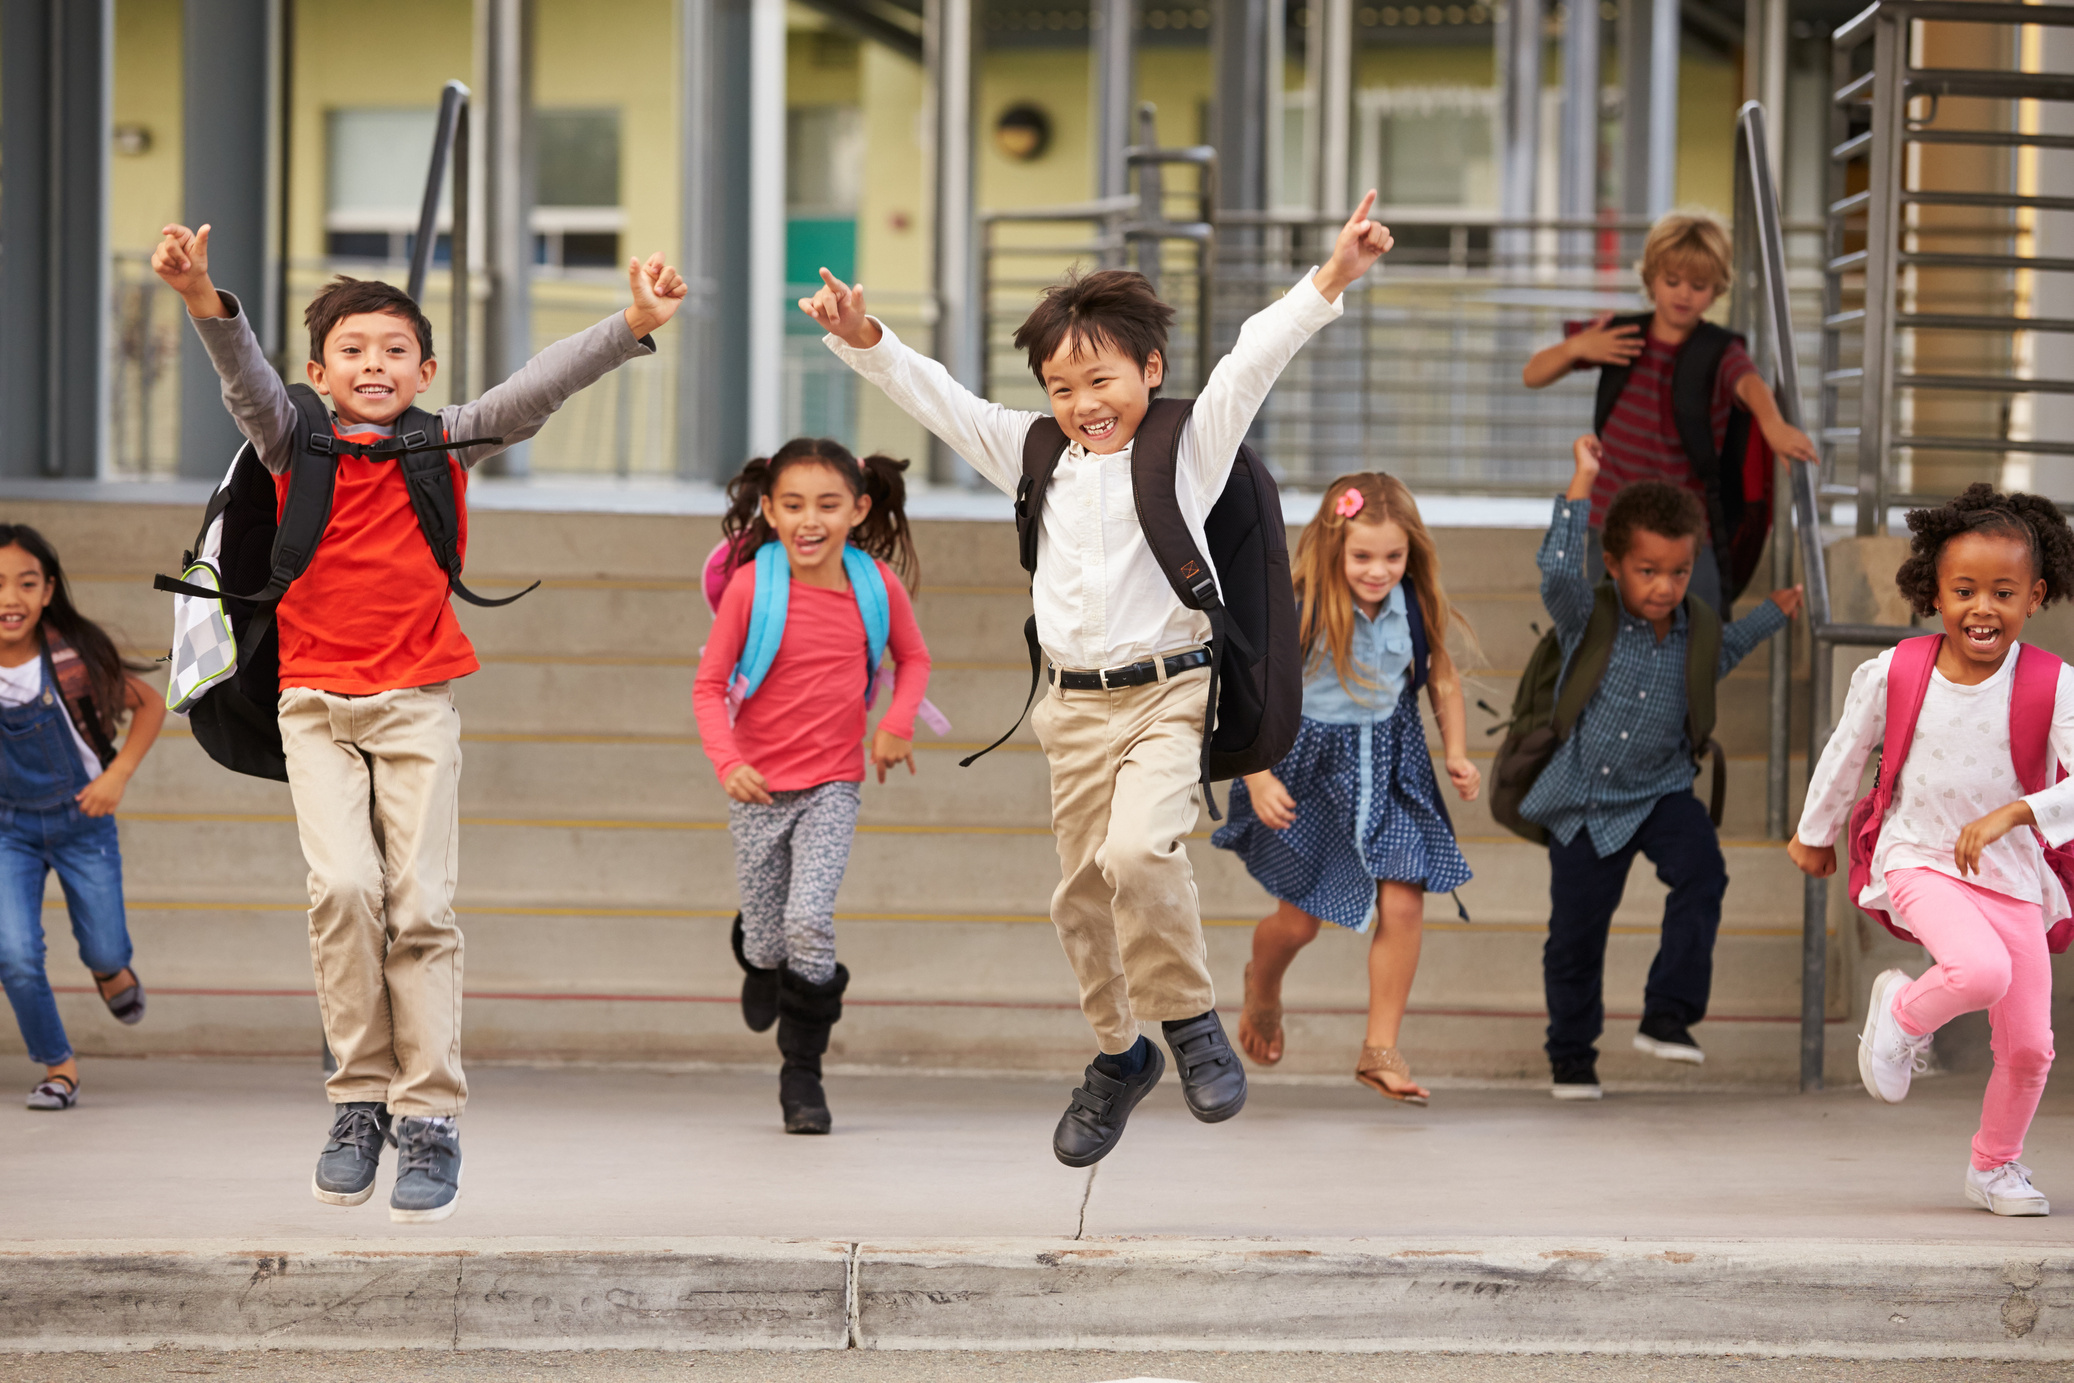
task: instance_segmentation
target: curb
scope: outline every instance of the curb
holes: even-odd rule
[[[2074,1254],[1979,1246],[1860,1243],[1486,1239],[1414,1244],[1381,1240],[811,1240],[649,1238],[585,1240],[78,1241],[0,1245],[0,1350],[275,1349],[1019,1349],[1594,1352],[1890,1358],[2074,1359]]]

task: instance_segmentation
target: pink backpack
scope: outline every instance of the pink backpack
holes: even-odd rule
[[[1848,827],[1848,887],[1854,904],[1870,881],[1872,861],[1893,792],[1892,783],[1902,771],[1944,635],[1906,639],[1896,646],[1887,679],[1885,732],[1880,765],[1874,789],[1855,806]],[[2028,796],[2068,776],[2065,767],[2054,762],[2049,742],[2062,660],[2043,649],[2026,644],[2019,647],[2010,704],[2010,730],[2013,764],[2021,791]],[[2044,848],[2044,859],[2070,897],[2074,899],[2074,845]],[[2055,923],[2047,937],[2050,952],[2063,953],[2074,939],[2074,917]],[[1860,907],[1903,941],[1922,944],[1886,912]]]

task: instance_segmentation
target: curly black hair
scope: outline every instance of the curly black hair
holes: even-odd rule
[[[1896,572],[1897,586],[1920,618],[1935,614],[1938,591],[1938,560],[1945,544],[1964,533],[1984,533],[2010,536],[2024,542],[2030,550],[2034,572],[2046,582],[2045,606],[2074,592],[2074,532],[2053,500],[2025,493],[2000,494],[1985,482],[1976,482],[1958,497],[1938,507],[1910,511],[1905,518],[1911,534],[1911,553]]]
[[[1690,536],[1701,539],[1706,529],[1705,515],[1697,496],[1687,489],[1661,481],[1639,481],[1619,489],[1608,507],[1602,533],[1602,549],[1615,559],[1626,556],[1636,531],[1645,531],[1670,539]]]

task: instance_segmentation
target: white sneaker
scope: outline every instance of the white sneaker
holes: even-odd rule
[[[1865,1089],[1878,1101],[1897,1104],[1907,1097],[1914,1073],[1927,1071],[1931,1034],[1911,1035],[1902,1028],[1895,1013],[1895,1002],[1901,990],[1912,982],[1909,976],[1898,968],[1881,972],[1872,983],[1868,1016],[1860,1039],[1859,1068]]]
[[[2049,1201],[2031,1184],[2029,1169],[2019,1162],[2011,1161],[1984,1172],[1968,1165],[1964,1185],[1965,1197],[1973,1204],[2002,1216],[2046,1216],[2050,1214]]]

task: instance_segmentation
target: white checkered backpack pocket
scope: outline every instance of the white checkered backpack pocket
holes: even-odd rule
[[[235,635],[221,600],[187,595],[175,595],[170,678],[166,698],[168,710],[185,715],[199,699],[236,671],[238,654]],[[222,590],[220,566],[224,520],[221,501],[227,493],[230,481],[228,473],[211,503],[211,517],[204,529],[198,550],[191,554],[179,578],[185,583],[214,590]]]

